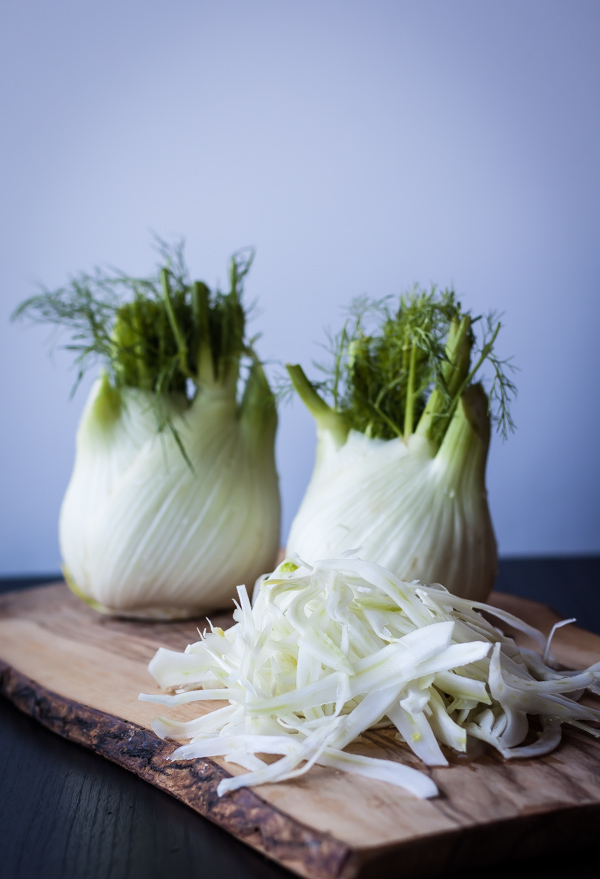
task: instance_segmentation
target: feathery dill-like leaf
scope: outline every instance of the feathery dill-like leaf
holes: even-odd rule
[[[173,400],[180,407],[187,404],[209,384],[222,385],[236,398],[241,358],[255,356],[245,337],[246,313],[242,303],[244,280],[252,264],[255,251],[248,249],[235,253],[230,262],[230,292],[211,291],[203,282],[192,283],[185,262],[183,241],[171,246],[155,234],[155,247],[161,259],[153,275],[143,278],[133,277],[118,269],[96,269],[91,273],[79,273],[65,286],[53,291],[45,289],[21,304],[12,315],[13,320],[28,318],[32,323],[54,324],[59,335],[70,337],[64,348],[73,352],[78,372],[76,386],[89,368],[100,364],[116,389],[127,387],[142,389],[152,394],[159,430],[174,430],[171,413]]]
[[[315,390],[326,398],[334,411],[341,415],[348,427],[377,438],[407,437],[417,430],[436,444],[440,444],[460,398],[485,362],[489,362],[494,372],[490,393],[491,414],[504,436],[514,427],[509,411],[510,398],[517,392],[506,372],[514,368],[509,360],[501,360],[493,351],[500,326],[494,314],[474,317],[464,310],[452,289],[424,291],[416,286],[411,292],[396,299],[390,296],[376,301],[363,297],[352,302],[342,329],[337,335],[328,334],[328,362],[314,364],[324,378],[312,383]]]

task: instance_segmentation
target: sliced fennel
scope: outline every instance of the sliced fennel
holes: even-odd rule
[[[389,782],[422,797],[435,796],[438,788],[428,775],[398,762],[372,758],[343,750],[371,727],[395,727],[397,738],[428,766],[446,766],[448,761],[441,746],[465,753],[469,736],[489,743],[506,758],[534,756],[550,752],[560,742],[562,722],[600,735],[590,724],[600,721],[600,710],[579,705],[569,694],[579,694],[586,688],[600,694],[600,662],[582,672],[558,672],[531,651],[521,650],[477,611],[477,607],[533,637],[542,652],[548,644],[542,634],[506,612],[453,595],[441,586],[404,582],[380,566],[348,555],[311,564],[289,559],[256,585],[252,607],[244,587],[239,587],[233,626],[226,631],[212,627],[182,653],[160,648],[148,667],[158,685],[173,692],[141,695],[140,699],[168,706],[208,700],[227,701],[228,705],[184,723],[160,716],[152,726],[162,738],[191,740],[171,753],[172,760],[219,756],[249,771],[219,782],[218,795],[246,786],[292,779],[308,771],[315,763]],[[538,715],[542,729],[536,740],[523,744],[530,732],[529,715]],[[266,762],[260,755],[280,755],[276,762]]]
[[[70,332],[81,375],[95,358],[103,368],[90,393],[77,433],[75,465],[60,512],[59,533],[65,576],[74,592],[98,610],[131,616],[175,618],[205,613],[228,604],[239,582],[251,582],[274,565],[279,544],[280,502],[274,452],[277,417],[273,394],[251,344],[246,341],[242,289],[253,255],[238,253],[231,261],[229,293],[211,292],[205,284],[189,280],[180,248],[171,249],[160,243],[164,263],[155,276],[144,280],[100,271],[76,278],[66,288],[33,297],[16,311],[38,321],[49,321]]]
[[[497,573],[497,548],[487,501],[485,475],[490,436],[490,403],[482,385],[475,380],[486,361],[495,375],[490,389],[494,416],[505,434],[512,426],[507,404],[515,387],[507,376],[507,364],[499,360],[493,351],[500,324],[464,312],[451,291],[404,296],[394,309],[388,302],[354,304],[353,318],[333,341],[332,367],[321,367],[329,376],[319,384],[310,383],[300,366],[287,366],[292,383],[317,422],[317,451],[313,476],[290,530],[287,552],[311,561],[337,555],[352,547],[360,547],[363,557],[393,570],[400,578],[443,583],[451,592],[486,600]]]

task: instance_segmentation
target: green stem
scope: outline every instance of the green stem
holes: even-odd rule
[[[143,306],[138,294],[132,302],[123,305],[118,309],[111,338],[111,359],[120,384],[145,390],[154,390],[153,376],[147,362],[146,339]]]
[[[153,371],[150,365],[152,358],[148,355],[147,332],[143,301],[137,295],[132,304],[133,310],[133,318],[135,338],[135,351],[134,358],[139,378],[137,386],[148,391],[154,391],[154,376]]]
[[[404,437],[407,438],[412,435],[413,430],[415,398],[414,398],[417,352],[417,348],[414,341],[411,346],[410,355],[406,395],[405,406],[404,433]]]
[[[163,289],[165,306],[171,327],[176,341],[180,363],[180,371],[188,378],[194,379],[195,377],[189,368],[187,360],[188,350],[185,339],[177,320],[174,310],[170,291],[168,270],[163,268],[161,271],[161,278]]]
[[[121,391],[113,386],[106,371],[103,371],[101,377],[101,384],[98,393],[94,402],[94,414],[93,419],[89,422],[106,429],[111,428],[121,415],[123,404]]]
[[[247,427],[259,446],[264,449],[270,448],[274,445],[278,420],[276,402],[261,364],[255,357],[250,368],[239,410],[241,423]]]
[[[441,368],[441,382],[433,390],[417,426],[415,433],[428,439],[439,447],[443,440],[461,394],[465,388],[469,372],[470,355],[473,342],[471,330],[471,317],[465,314],[460,321],[454,320],[451,325],[446,346],[446,358]]]
[[[329,406],[322,398],[308,379],[300,365],[286,364],[286,368],[296,391],[317,422],[317,426],[330,432],[339,446],[343,445],[349,432],[349,427],[344,417]]]
[[[222,357],[219,369],[219,387],[226,391],[233,399],[237,399],[238,383],[240,372],[240,363],[239,356],[232,355],[228,358]]]
[[[485,473],[491,433],[491,429],[487,395],[480,384],[469,386],[459,400],[436,457],[437,462],[443,473],[446,487],[457,490],[460,483],[467,494],[485,491]]]
[[[392,432],[401,439],[403,436],[402,432],[398,427],[381,408],[381,401],[385,395],[386,389],[382,389],[375,403],[371,404],[367,403],[371,407],[378,417],[384,421],[389,427]]]
[[[193,284],[191,295],[192,314],[197,335],[197,377],[200,383],[206,386],[214,384],[215,376],[213,357],[211,346],[209,320],[209,313],[210,291],[205,283],[197,281]]]

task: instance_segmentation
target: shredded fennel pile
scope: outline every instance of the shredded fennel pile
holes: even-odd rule
[[[226,631],[212,627],[182,653],[160,648],[148,667],[158,684],[172,694],[140,695],[140,699],[170,706],[201,700],[226,700],[228,704],[191,721],[179,722],[160,716],[152,726],[162,738],[191,740],[172,753],[171,760],[219,756],[249,771],[220,781],[218,795],[246,786],[291,779],[306,773],[315,763],[388,782],[422,797],[436,796],[438,787],[426,774],[399,762],[361,756],[343,750],[365,731],[376,726],[395,726],[398,736],[427,767],[448,765],[441,745],[465,753],[469,736],[488,742],[505,758],[533,757],[554,750],[561,738],[561,723],[569,723],[598,737],[600,731],[588,725],[600,721],[600,710],[577,704],[584,688],[600,695],[600,662],[581,672],[555,671],[548,641],[540,632],[510,614],[476,601],[455,597],[442,586],[403,582],[381,566],[348,555],[310,565],[298,559],[284,561],[272,575],[257,584],[252,607],[245,588],[239,586],[234,619],[236,624]],[[484,618],[479,609],[529,635],[539,646],[543,655],[519,647]],[[537,715],[542,729],[535,740],[524,743],[530,732],[529,715]],[[275,762],[267,762],[258,755],[281,755]]]

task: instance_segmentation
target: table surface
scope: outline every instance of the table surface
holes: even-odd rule
[[[14,707],[8,700],[0,697],[0,879],[160,879],[227,875],[228,879],[289,879],[291,874],[249,848],[169,796],[82,747],[63,740]],[[546,603],[565,617],[576,617],[579,625],[600,634],[600,557],[564,557],[537,559],[502,559],[496,589]],[[511,858],[508,851],[504,862],[485,869],[486,879],[541,879],[597,879],[597,849],[571,851],[533,859]],[[0,591],[37,585],[57,577],[0,579]]]

